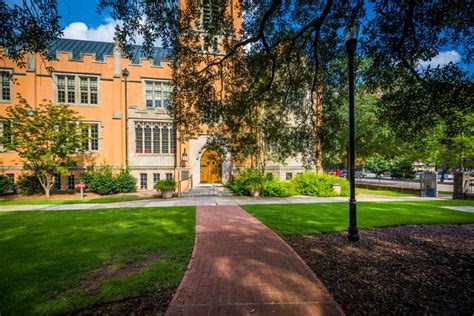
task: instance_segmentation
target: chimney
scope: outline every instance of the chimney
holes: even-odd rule
[[[120,30],[119,24],[118,26],[117,24],[115,28],[114,45],[113,49],[114,65],[114,77],[116,78],[120,78],[121,76],[121,63],[122,49],[119,38]]]

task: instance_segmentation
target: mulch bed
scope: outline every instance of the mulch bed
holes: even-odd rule
[[[415,314],[474,315],[474,225],[414,225],[361,231],[361,241],[354,243],[346,240],[346,233],[320,234],[288,237],[287,241],[299,254],[314,271],[348,315],[411,315]]]

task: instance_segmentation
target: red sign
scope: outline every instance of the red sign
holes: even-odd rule
[[[79,182],[81,183],[77,183],[75,186],[76,189],[85,189],[86,186],[84,182]]]

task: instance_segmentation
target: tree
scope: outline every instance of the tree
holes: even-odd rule
[[[9,6],[6,1],[0,1],[0,30],[1,38],[0,45],[4,50],[3,55],[0,55],[0,60],[7,58],[14,60],[20,66],[26,66],[25,57],[29,52],[38,53],[47,60],[54,58],[48,52],[49,44],[54,40],[62,35],[62,28],[59,23],[59,17],[56,0],[24,0],[21,2],[15,1]]]
[[[396,159],[391,162],[390,169],[391,177],[397,179],[413,179],[415,176],[415,172],[413,166],[413,162],[411,159],[403,158],[399,158],[397,159]]]
[[[11,120],[11,138],[2,138],[2,143],[9,148],[18,152],[19,156],[23,159],[23,167],[27,170],[31,170],[40,182],[47,197],[49,197],[51,189],[54,184],[54,178],[55,174],[66,175],[70,174],[68,167],[75,165],[77,153],[81,151],[83,147],[84,137],[82,131],[82,126],[78,123],[80,118],[68,106],[62,105],[55,105],[51,103],[41,104],[37,108],[32,108],[25,99],[20,98],[19,103],[7,108],[7,117],[2,119]]]
[[[378,177],[385,172],[389,171],[390,167],[390,162],[380,155],[377,154],[367,159],[365,163],[366,168],[375,173]]]

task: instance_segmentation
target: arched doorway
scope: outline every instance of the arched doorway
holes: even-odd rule
[[[200,161],[200,177],[201,183],[218,183],[222,182],[222,160],[219,154],[215,150],[211,150],[207,149],[202,155]]]

